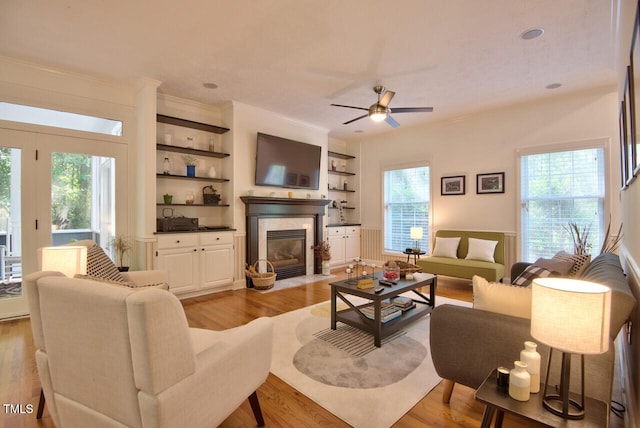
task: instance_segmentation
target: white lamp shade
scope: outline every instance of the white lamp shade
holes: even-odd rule
[[[87,268],[87,248],[84,246],[59,246],[55,247],[44,247],[40,249],[40,271],[57,271],[61,272],[68,277],[73,277],[77,274],[86,274]]]
[[[603,285],[586,281],[562,278],[538,278],[533,280],[532,292],[531,335],[537,340],[563,352],[583,354],[598,354],[606,352],[609,346],[609,333],[611,302],[611,290]]]
[[[421,240],[423,237],[423,228],[421,227],[411,227],[410,230],[410,238],[414,240]]]

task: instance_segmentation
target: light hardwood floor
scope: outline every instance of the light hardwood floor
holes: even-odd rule
[[[341,272],[334,272],[335,277],[304,286],[266,293],[261,293],[251,290],[241,290],[217,293],[212,295],[182,301],[190,326],[217,330],[235,327],[261,316],[273,316],[328,300],[330,296],[329,280],[338,280],[345,275]],[[34,411],[37,407],[40,388],[34,357],[34,351],[29,319],[0,323],[0,399],[2,403],[33,405]],[[349,427],[345,423],[270,373],[264,385],[259,388],[258,394],[267,427]],[[450,404],[442,404],[443,383],[441,383],[420,401],[393,426],[399,428],[430,427],[479,427],[484,406],[474,400],[474,390],[456,384]],[[2,407],[0,418],[0,428],[39,427],[54,427],[53,422],[46,409],[42,421],[36,421],[35,414],[6,414]],[[437,295],[467,301],[472,301],[471,282],[442,277],[438,279]],[[249,404],[246,402],[223,422],[222,428],[256,426]],[[536,427],[540,425],[506,415],[504,427]],[[623,428],[622,420],[611,415],[612,428]]]

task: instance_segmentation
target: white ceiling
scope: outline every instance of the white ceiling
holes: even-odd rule
[[[341,124],[363,112],[328,105],[332,103],[369,107],[377,99],[371,87],[379,83],[396,92],[390,107],[433,106],[434,113],[414,113],[393,115],[403,128],[429,120],[455,118],[477,110],[604,85],[615,84],[613,37],[615,31],[614,0],[214,0],[0,0],[0,54],[116,79],[131,80],[142,76],[160,80],[162,93],[212,104],[235,100],[329,129],[331,137],[347,140],[394,130],[385,123],[374,123],[366,118],[345,126]],[[533,27],[544,27],[544,36],[528,41],[519,38],[522,32]],[[544,89],[550,83],[560,83],[564,86],[554,90]],[[218,84],[217,90],[202,87],[206,81]]]

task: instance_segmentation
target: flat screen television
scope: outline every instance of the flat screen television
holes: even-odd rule
[[[261,133],[257,133],[257,140],[255,185],[319,190],[321,152],[321,146],[314,145]]]

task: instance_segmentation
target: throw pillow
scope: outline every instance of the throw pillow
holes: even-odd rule
[[[126,282],[113,262],[99,245],[95,244],[87,249],[87,275],[94,277],[120,282]]]
[[[508,315],[521,318],[530,319],[531,315],[531,288],[522,287],[492,282],[488,282],[485,278],[478,276],[473,276],[473,308],[486,311]]]
[[[485,239],[468,238],[468,251],[466,259],[475,260],[486,261],[490,262],[495,263],[494,256],[495,249],[497,245],[498,241],[484,240]]]
[[[513,285],[523,287],[527,287],[531,286],[533,280],[537,278],[552,276],[558,276],[559,274],[553,271],[546,268],[535,265],[530,265],[514,280],[512,282]]]
[[[570,254],[564,251],[560,251],[553,256],[553,259],[569,261],[573,261],[573,266],[566,276],[573,277],[580,277],[584,271],[588,266],[590,262],[591,257],[589,254],[581,255]]]
[[[451,258],[457,258],[457,251],[461,237],[446,238],[440,237],[435,237],[435,246],[433,251],[432,256],[446,257]]]
[[[111,285],[118,287],[124,288],[128,288],[136,290],[144,289],[150,287],[155,287],[160,289],[169,290],[169,285],[163,282],[159,283],[139,285],[134,283],[124,281],[124,282],[108,280],[108,279],[101,278],[88,275],[76,274],[73,278],[80,279],[84,279],[94,281]]]
[[[572,260],[548,259],[542,258],[538,258],[533,264],[533,265],[547,269],[556,272],[561,275],[567,275],[576,262]]]

